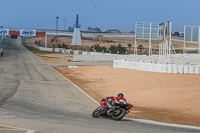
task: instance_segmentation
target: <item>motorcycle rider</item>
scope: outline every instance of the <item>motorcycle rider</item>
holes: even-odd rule
[[[114,102],[119,103],[121,103],[126,102],[126,98],[125,100],[124,95],[123,93],[119,93],[117,97],[115,99],[117,100]]]
[[[126,100],[124,97],[124,94],[122,93],[120,93],[116,96],[118,97],[112,97],[114,96],[109,97],[105,97],[107,98],[103,100],[102,105],[103,109],[102,110],[103,114],[106,114],[107,110],[110,109],[115,109],[117,103],[118,104],[122,104],[127,101]],[[111,99],[110,101],[108,100]]]

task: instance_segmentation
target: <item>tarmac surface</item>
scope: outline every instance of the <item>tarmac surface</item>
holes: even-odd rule
[[[200,130],[165,126],[139,122],[128,119],[124,119],[121,121],[115,121],[103,118],[94,119],[90,116],[92,112],[98,105],[83,93],[75,86],[53,70],[46,64],[40,60],[21,45],[20,39],[11,39],[7,37],[2,43],[1,45],[4,49],[4,57],[0,59],[0,101],[1,105],[0,110],[0,125],[5,125],[28,129],[30,129],[30,131],[17,130],[16,132],[37,133],[103,133],[168,133],[199,133]],[[0,130],[0,133],[13,133],[16,131],[8,130]]]

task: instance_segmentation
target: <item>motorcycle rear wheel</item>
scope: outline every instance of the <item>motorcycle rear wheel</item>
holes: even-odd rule
[[[113,120],[117,120],[117,121],[122,119],[126,114],[126,110],[124,108],[120,108],[115,111],[120,111],[120,113],[115,114],[117,113],[113,113],[113,115],[111,116]]]
[[[101,114],[101,108],[99,107],[93,111],[92,116],[94,118],[98,118]]]

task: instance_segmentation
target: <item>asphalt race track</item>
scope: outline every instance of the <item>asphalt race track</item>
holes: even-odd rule
[[[199,133],[200,130],[155,125],[142,123],[126,119],[121,121],[117,121],[101,118],[95,119],[91,117],[91,113],[97,106],[97,104],[80,91],[76,87],[50,68],[47,64],[44,63],[22,46],[19,39],[11,39],[7,37],[0,46],[4,48],[4,57],[0,59],[0,101],[1,105],[0,110],[0,125],[5,125],[34,130],[37,133],[123,133],[186,133],[193,132]]]

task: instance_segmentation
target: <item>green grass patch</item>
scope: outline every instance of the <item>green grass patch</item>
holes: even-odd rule
[[[26,47],[28,46],[26,40],[26,39],[30,39],[27,37],[21,37],[21,41],[23,46]]]

